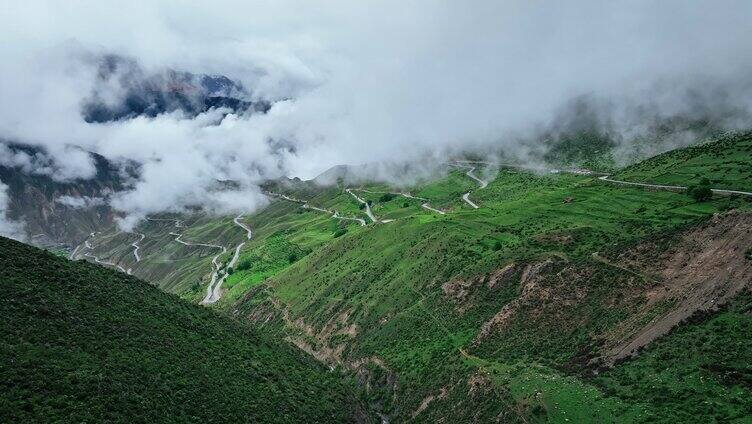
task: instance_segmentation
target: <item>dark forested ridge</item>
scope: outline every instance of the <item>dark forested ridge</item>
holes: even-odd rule
[[[0,238],[0,317],[0,422],[165,422],[348,422],[367,419],[354,413],[358,404],[350,394],[349,387],[339,374],[331,372],[287,346],[267,338],[211,310],[190,304],[132,277],[81,261],[72,262],[49,253],[5,238]]]

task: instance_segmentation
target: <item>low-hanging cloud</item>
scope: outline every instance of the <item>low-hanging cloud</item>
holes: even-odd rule
[[[11,238],[21,241],[26,241],[26,234],[23,222],[12,219],[9,216],[9,206],[10,200],[8,194],[8,186],[0,181],[0,236]]]
[[[748,127],[752,74],[752,4],[745,1],[686,1],[605,3],[591,0],[576,3],[474,1],[462,3],[431,2],[231,1],[196,4],[165,0],[130,2],[127,8],[101,1],[62,2],[28,1],[7,7],[0,20],[0,55],[0,138],[45,146],[58,179],[92,178],[96,169],[84,151],[94,151],[117,163],[139,163],[139,177],[126,191],[112,194],[110,204],[126,214],[122,224],[127,228],[149,213],[186,210],[199,206],[219,213],[251,211],[267,202],[257,186],[264,180],[286,175],[310,178],[336,164],[419,163],[419,175],[431,175],[431,165],[466,151],[510,151],[523,158],[530,153],[530,140],[547,131],[573,97],[588,95],[611,132],[627,140],[647,133],[649,119],[724,111],[715,124],[725,128]],[[172,69],[228,77],[250,89],[251,101],[266,100],[273,103],[267,113],[237,113],[219,108],[188,115],[179,111],[102,123],[86,123],[81,107],[97,86],[97,59],[108,53],[133,59],[148,74]],[[370,166],[378,178],[397,181],[402,166]],[[37,171],[34,158],[2,158]],[[116,103],[120,87],[114,86],[103,100]]]

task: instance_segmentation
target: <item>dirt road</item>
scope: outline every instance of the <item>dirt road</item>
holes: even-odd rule
[[[464,201],[469,205],[475,209],[479,209],[479,206],[469,199],[470,192],[466,192],[468,193],[463,194],[462,199]]]
[[[373,223],[378,223],[379,221],[372,212],[370,206],[370,204],[358,196],[354,193],[353,193],[352,189],[349,188],[344,191],[348,192],[351,195],[360,203],[364,205],[365,205],[365,210],[366,214]]]
[[[138,235],[140,238],[136,241],[131,244],[131,245],[134,249],[133,253],[135,258],[136,262],[140,262],[140,257],[138,251],[140,247],[138,244],[139,243],[144,240],[145,236],[146,235],[142,233],[138,233],[134,232],[134,234]]]
[[[668,185],[664,185],[645,183],[633,182],[611,179],[609,175],[605,175],[597,178],[602,181],[620,185],[625,185],[649,188],[672,191],[685,191],[689,188],[685,186]],[[741,191],[721,189],[710,189],[714,194],[727,195],[735,195],[752,196],[752,192]]]
[[[467,169],[465,175],[477,182],[480,190],[488,186],[488,182],[478,177],[474,173],[476,167],[465,163],[486,163],[482,162],[472,162],[467,161],[463,162],[453,162],[447,163],[451,166],[459,168]],[[462,200],[470,206],[475,209],[479,209],[479,206],[475,203],[469,198],[471,192],[468,192],[462,195]]]
[[[434,208],[430,206],[429,199],[421,197],[413,196],[412,194],[404,192],[394,192],[378,191],[374,191],[363,189],[356,189],[359,191],[376,194],[389,194],[401,196],[410,199],[422,201],[421,207],[427,210],[437,213],[441,215],[445,215],[445,212]],[[386,220],[381,222],[387,222]]]

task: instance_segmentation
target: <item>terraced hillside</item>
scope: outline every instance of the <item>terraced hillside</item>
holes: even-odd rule
[[[4,284],[0,296],[0,313],[3,318],[0,328],[0,422],[160,422],[165,420],[188,422],[339,422],[368,421],[348,383],[287,345],[207,309],[180,300],[132,277],[81,261],[73,262],[5,238],[0,238],[0,278]]]
[[[448,165],[443,178],[405,188],[376,183],[321,187],[312,182],[290,181],[268,184],[271,205],[241,220],[253,230],[249,241],[231,217],[164,217],[142,224],[144,256],[132,271],[197,303],[204,297],[213,269],[211,248],[182,246],[170,232],[185,234],[185,240],[225,246],[228,250],[218,258],[226,275],[214,308],[252,323],[263,333],[286,340],[322,362],[356,375],[372,408],[395,421],[524,422],[629,422],[736,421],[751,415],[747,341],[739,335],[746,329],[751,270],[752,218],[749,196],[716,196],[702,203],[681,192],[605,182],[587,173],[553,173],[465,160]],[[734,135],[717,141],[715,154],[705,156],[704,170],[727,165],[730,176],[747,173],[745,160],[727,161],[726,147],[741,156],[745,137]],[[118,259],[124,268],[132,257],[132,234],[123,242],[107,242],[105,235],[93,236],[91,252]],[[661,184],[692,185],[683,179],[688,161],[672,160],[673,181],[654,180]],[[638,182],[653,180],[635,171],[651,167],[638,164],[610,177]],[[701,146],[656,157],[697,157]],[[704,335],[688,357],[680,357],[693,334]],[[740,177],[733,188],[750,190],[752,185]],[[710,175],[711,187],[728,188]],[[233,264],[233,247],[243,243]],[[183,220],[176,231],[173,218]],[[661,396],[651,389],[662,386]]]

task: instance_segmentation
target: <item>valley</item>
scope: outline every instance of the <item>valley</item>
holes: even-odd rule
[[[257,213],[219,218],[203,214],[149,217],[132,233],[120,233],[115,227],[96,233],[74,254],[133,274],[189,301],[226,313],[277,339],[284,340],[343,374],[357,376],[371,409],[393,420],[433,422],[448,414],[459,420],[525,422],[646,422],[681,420],[699,414],[725,421],[745,416],[751,407],[745,385],[727,384],[724,375],[748,373],[740,365],[749,349],[738,347],[723,360],[710,347],[697,350],[695,361],[722,361],[723,373],[675,358],[684,332],[698,332],[722,315],[742,322],[752,274],[752,263],[743,254],[751,247],[752,197],[737,188],[752,187],[752,182],[713,180],[713,199],[699,203],[684,192],[688,184],[662,184],[665,180],[637,175],[638,164],[609,176],[579,170],[550,172],[490,163],[448,163],[444,178],[408,187],[393,187],[381,183],[323,186],[304,181],[271,182],[265,187],[273,202]],[[703,377],[702,394],[674,389],[666,398],[636,397],[646,383],[629,377],[656,366],[651,357],[657,351],[672,364],[660,377],[667,387],[684,387],[688,380]],[[747,343],[734,337],[734,331],[716,335],[718,343]],[[746,144],[751,137],[734,135],[734,146]],[[709,144],[728,146],[728,137]]]
[[[145,1],[132,3],[36,0],[13,3],[0,14],[0,326],[0,423],[561,424],[752,424],[752,25],[752,2],[740,0],[708,1],[449,2]]]

